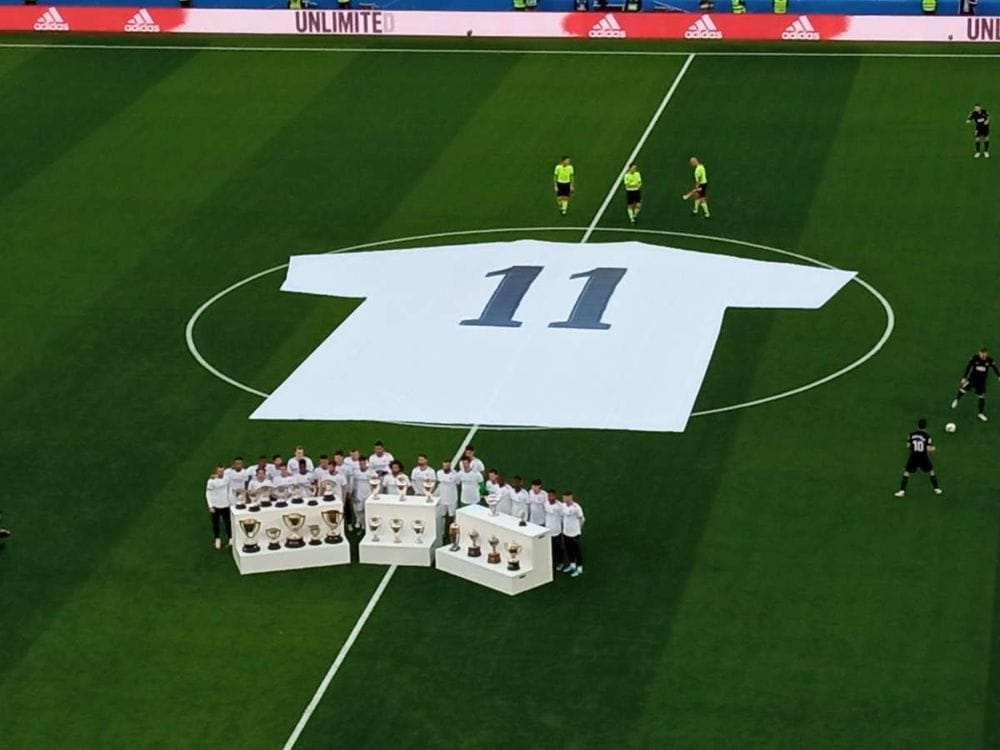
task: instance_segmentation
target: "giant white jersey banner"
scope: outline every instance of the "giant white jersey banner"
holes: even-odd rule
[[[252,419],[365,420],[665,431],[684,431],[709,363],[727,307],[817,309],[854,277],[853,272],[758,261],[631,242],[577,244],[525,241],[292,257],[282,291],[366,299],[253,413]]]

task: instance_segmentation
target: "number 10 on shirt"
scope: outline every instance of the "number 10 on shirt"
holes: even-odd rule
[[[585,278],[586,282],[566,320],[550,322],[547,327],[591,330],[607,330],[612,326],[601,319],[618,284],[627,272],[627,268],[615,268],[601,267],[570,275],[570,280]],[[485,277],[501,276],[501,281],[477,318],[462,320],[459,325],[501,327],[521,327],[522,321],[514,320],[514,316],[525,295],[544,267],[540,266],[511,266],[504,269],[488,272]]]

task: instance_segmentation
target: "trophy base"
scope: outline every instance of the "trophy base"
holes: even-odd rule
[[[295,538],[289,539],[285,542],[285,548],[301,548],[305,546],[305,541],[301,538]]]
[[[326,495],[322,498],[324,503],[334,502],[335,498],[331,495]]]
[[[526,521],[522,519],[519,523],[518,525],[521,527],[523,527],[527,526],[527,522]]]
[[[252,505],[248,507],[248,512],[254,513],[259,511],[260,510],[260,506],[256,505]]]
[[[481,557],[481,547],[469,547],[468,550],[468,557]]]
[[[310,506],[316,506],[318,505],[318,501],[316,500],[309,500],[307,504]]]
[[[288,503],[285,501],[279,501],[275,503],[275,507],[283,508],[288,506]]]
[[[499,553],[488,553],[487,560],[488,564],[499,564],[501,561],[501,557]]]
[[[261,507],[268,508],[272,506],[272,502],[270,501],[263,501],[260,503]]]
[[[520,565],[519,561],[512,561],[507,563],[507,571],[516,571],[520,570]]]
[[[292,504],[297,504],[295,505],[303,504],[303,499],[301,498],[293,498],[291,501]]]
[[[280,550],[281,546],[279,542],[272,542],[268,544],[268,550]]]
[[[310,546],[317,546],[322,545],[322,541],[318,539],[312,539],[308,542]]]
[[[258,544],[244,544],[241,550],[245,553],[255,553],[260,551],[260,548]]]
[[[343,537],[339,535],[327,535],[324,541],[328,544],[338,544],[343,542]]]
[[[238,510],[242,510],[246,509],[246,505],[242,503],[239,503],[234,506]]]

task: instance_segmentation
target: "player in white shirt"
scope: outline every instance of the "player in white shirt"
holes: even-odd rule
[[[257,471],[262,469],[265,471],[265,475],[269,477],[273,473],[274,469],[273,464],[269,462],[266,456],[262,455],[259,456],[257,464],[251,468],[251,479],[256,476]]]
[[[500,493],[500,477],[499,472],[495,469],[491,469],[487,472],[485,481],[483,484],[483,492],[487,497],[491,496],[495,496],[499,497]],[[503,512],[502,508],[498,505],[498,512]],[[470,465],[471,467],[471,458]]]
[[[461,459],[459,470],[456,473],[456,480],[459,485],[460,491],[460,501],[463,506],[478,504],[480,497],[479,492],[483,477],[481,471],[471,469],[471,460],[467,455]]]
[[[426,454],[418,454],[417,464],[411,471],[410,477],[412,486],[415,494],[420,495],[425,495],[424,484],[424,480],[430,480],[436,483],[436,472],[428,464],[428,460]]]
[[[326,454],[322,454],[319,459],[319,463],[314,469],[311,474],[312,481],[317,497],[321,496],[330,501],[334,500],[335,487],[334,489],[333,468]]]
[[[270,465],[272,467],[268,474],[268,479],[273,481],[273,480],[281,471],[281,467],[285,465],[285,462],[280,454],[276,454],[272,457]]]
[[[562,502],[564,506],[563,513],[563,534],[568,564],[564,572],[570,573],[572,577],[577,577],[583,573],[583,565],[581,543],[582,528],[585,522],[585,517],[582,507],[575,500],[572,492],[567,491],[563,493]]]
[[[382,441],[376,441],[373,446],[373,453],[369,456],[368,463],[369,468],[375,470],[379,476],[384,476],[388,473],[391,462],[394,461],[393,455],[385,450]]]
[[[297,478],[292,474],[287,464],[282,464],[279,472],[272,480],[272,486],[276,489],[281,487],[285,487],[290,491],[294,485],[298,482]],[[288,504],[287,495],[283,498],[279,497],[275,507],[286,507]]]
[[[513,515],[513,507],[514,493],[510,484],[508,484],[503,475],[497,475],[497,483],[498,487],[497,491],[500,498],[500,502],[497,509],[499,513],[503,513],[509,515]]]
[[[394,460],[389,465],[389,473],[385,474],[382,479],[381,493],[396,496],[400,494],[409,494],[411,489],[410,482],[400,461]],[[406,490],[400,493],[400,485],[401,481]]]
[[[230,486],[230,482],[226,474],[227,470],[222,465],[218,465],[214,474],[209,477],[207,481],[205,497],[211,518],[215,549],[221,549],[220,526],[220,520],[224,522],[226,532],[230,547],[232,544]]]
[[[547,499],[547,495],[542,489],[542,481],[537,479],[531,481],[531,488],[528,492],[529,520],[533,525],[546,526],[545,513],[545,507]]]
[[[237,491],[246,489],[247,483],[252,476],[252,472],[248,469],[244,467],[244,462],[242,457],[238,456],[234,459],[232,466],[226,469],[224,475],[229,484],[230,500],[231,505],[235,505],[237,501]]]
[[[476,457],[476,450],[474,445],[468,445],[463,453],[463,458],[468,457],[470,460],[470,468],[473,470],[485,475],[486,471],[485,465],[482,460]]]
[[[550,489],[546,491],[546,503],[544,507],[545,517],[545,525],[552,537],[552,552],[553,564],[556,571],[562,571],[565,566],[565,548],[562,533],[563,529],[564,507],[555,490]]]
[[[368,459],[364,457],[359,457],[357,465],[352,474],[351,504],[353,511],[353,529],[363,531],[365,522],[365,504],[371,493],[370,479],[378,477],[377,471],[368,467]]]
[[[314,468],[314,464],[312,459],[309,456],[305,455],[303,447],[300,445],[295,448],[293,455],[289,458],[287,463],[292,467],[293,474],[296,472],[300,460],[305,460],[307,471],[311,472]]]
[[[523,481],[520,476],[516,475],[512,479],[509,489],[511,498],[511,514],[521,522],[527,522],[529,511],[529,492],[523,488]]]
[[[454,519],[457,511],[458,491],[458,473],[452,470],[450,461],[444,460],[442,464],[442,468],[437,471],[437,489],[439,500],[439,514],[444,516],[445,541],[447,542],[449,537],[448,531],[451,523]]]
[[[271,487],[271,483],[267,476],[267,469],[257,468],[255,473],[255,477],[248,483],[248,490],[251,496],[250,501],[251,505],[258,505],[263,501],[269,500]]]
[[[292,466],[292,475],[294,479],[292,494],[293,502],[297,499],[312,497],[315,493],[313,487],[313,472],[304,458],[298,458],[298,467]]]

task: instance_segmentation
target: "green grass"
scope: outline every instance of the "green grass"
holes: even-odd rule
[[[587,510],[587,573],[511,599],[426,569],[399,569],[307,727],[297,747],[455,746],[742,748],[1000,748],[1000,584],[996,421],[979,425],[968,402],[955,416],[947,407],[965,359],[997,331],[997,163],[971,160],[966,110],[993,90],[1000,58],[700,57],[694,62],[638,158],[645,178],[643,228],[715,235],[785,248],[858,272],[892,301],[896,331],[877,358],[819,389],[753,408],[693,419],[683,434],[554,431],[480,432],[474,440],[489,464],[575,490]],[[73,37],[50,48],[0,48],[0,90],[11,114],[0,148],[0,238],[6,270],[0,304],[3,519],[16,533],[0,553],[0,745],[12,748],[281,747],[385,571],[357,565],[240,578],[227,555],[212,550],[201,487],[214,462],[306,446],[312,455],[383,440],[398,457],[450,458],[466,431],[371,424],[249,422],[258,399],[210,376],[187,353],[183,328],[194,310],[217,290],[295,255],[434,232],[558,225],[548,180],[557,156],[573,153],[580,179],[569,225],[587,226],[685,57],[535,55],[532,50],[938,52],[932,47],[591,44],[462,41],[463,49],[513,49],[513,54],[435,54],[455,41],[336,40],[341,52],[69,49],[59,44],[120,39]],[[886,317],[874,299],[853,283],[819,312],[730,310],[696,408],[707,409],[766,396],[818,378],[864,354],[880,336]],[[272,390],[357,302],[280,293],[278,272],[241,288],[205,312],[194,335],[213,365],[254,388]],[[892,498],[903,460],[902,438],[920,415],[931,419],[944,495],[937,499],[918,476],[905,503]],[[705,159],[712,176],[713,220],[693,220],[677,197],[687,187],[691,152]],[[770,253],[703,239],[642,235],[642,240],[769,260]],[[183,44],[320,47],[324,39],[190,39]],[[592,239],[627,239],[624,209],[616,195]],[[581,232],[453,236],[443,243],[523,236],[578,242]],[[953,417],[959,432],[947,437],[940,426]],[[427,54],[377,51],[405,45]]]

